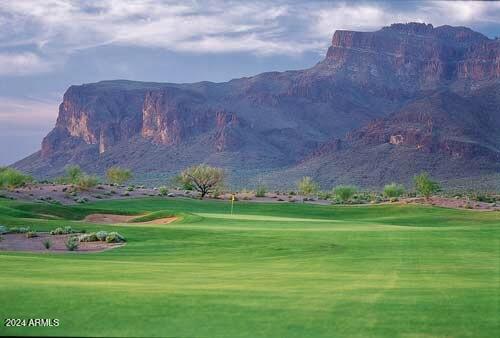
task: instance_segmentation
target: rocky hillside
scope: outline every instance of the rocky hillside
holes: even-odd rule
[[[142,181],[156,181],[160,177],[173,175],[186,166],[204,162],[226,168],[233,184],[240,185],[262,181],[281,186],[292,185],[301,174],[313,176],[326,185],[349,182],[364,186],[377,186],[392,180],[405,181],[422,168],[444,179],[469,178],[500,173],[500,41],[490,39],[467,28],[410,23],[392,25],[375,32],[336,31],[325,59],[309,69],[298,71],[272,72],[222,83],[201,82],[192,84],[148,83],[118,80],[70,87],[64,96],[55,128],[43,139],[41,150],[13,165],[40,178],[59,175],[68,163],[78,163],[87,171],[101,174],[111,165],[131,167]]]

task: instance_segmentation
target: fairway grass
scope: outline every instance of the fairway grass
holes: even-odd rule
[[[464,211],[432,207],[401,205],[342,207],[296,204],[235,203],[233,216],[227,202],[184,199],[144,198],[145,199],[104,201],[76,206],[25,203],[0,199],[0,224],[11,226],[28,225],[37,230],[48,230],[68,224],[77,229],[119,231],[129,240],[125,247],[94,254],[68,254],[0,252],[0,335],[73,336],[250,337],[497,337],[500,333],[500,213]],[[162,216],[175,214],[180,219],[170,224],[144,226],[140,224],[112,225],[87,224],[81,220],[86,216],[98,213]],[[61,324],[57,327],[4,327],[5,318],[58,318]]]

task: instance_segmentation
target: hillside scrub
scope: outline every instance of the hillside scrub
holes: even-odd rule
[[[393,183],[386,185],[385,186],[383,190],[383,195],[387,198],[396,198],[400,197],[405,193],[405,189],[404,186],[393,182]]]
[[[333,192],[337,199],[344,203],[350,201],[356,193],[358,189],[354,186],[345,185],[341,185],[336,187],[335,187]]]
[[[118,167],[112,167],[107,170],[106,177],[109,183],[115,184],[122,185],[126,182],[132,179],[133,175],[131,170]]]
[[[297,181],[297,186],[299,193],[305,196],[310,196],[314,194],[319,190],[319,186],[311,177],[307,176],[304,176],[298,183]]]
[[[11,168],[0,168],[0,189],[5,189],[11,190],[20,187],[24,186],[29,183],[33,182],[33,177],[26,175],[19,171],[15,169]]]
[[[439,191],[440,188],[438,183],[430,178],[428,173],[424,172],[422,172],[422,173],[414,177],[415,190],[421,195],[425,197],[427,199],[429,199],[431,195]]]

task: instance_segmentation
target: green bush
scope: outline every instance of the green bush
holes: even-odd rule
[[[314,194],[318,191],[319,185],[315,182],[314,182],[312,178],[308,176],[304,176],[301,180],[297,182],[297,186],[299,193],[305,196],[309,196]]]
[[[159,195],[164,196],[166,196],[168,193],[168,188],[164,186],[163,186],[158,189],[159,193]]]
[[[75,232],[75,230],[73,230],[71,226],[66,226],[64,227],[59,227],[50,231],[50,234],[53,235],[59,235],[70,234]]]
[[[77,250],[79,246],[78,239],[76,236],[71,236],[73,237],[69,237],[65,244],[65,245],[68,250],[69,251],[73,251]]]
[[[354,186],[344,185],[340,185],[335,188],[333,192],[337,199],[344,203],[350,201],[356,193],[358,189]]]
[[[30,227],[12,227],[14,228],[10,228],[9,232],[14,233],[26,233],[30,231]]]
[[[45,248],[45,249],[49,250],[52,246],[52,244],[50,240],[47,239],[43,241],[43,245]]]
[[[396,183],[392,183],[385,186],[383,190],[383,195],[387,198],[396,198],[400,197],[404,194],[405,190],[404,186]]]
[[[0,225],[0,235],[8,233],[9,231],[7,227],[3,225]]]
[[[106,176],[108,181],[109,182],[113,184],[121,185],[130,180],[133,176],[131,170],[118,167],[112,167],[107,170]]]
[[[257,187],[256,192],[256,197],[265,197],[265,196],[267,192],[267,187],[263,185],[261,185]]]
[[[97,177],[96,176],[86,175],[82,175],[78,180],[77,185],[80,190],[88,190],[98,185],[99,183],[99,181]]]
[[[108,233],[105,231],[100,231],[95,234],[99,241],[105,241],[107,236],[108,236]]]
[[[107,243],[115,243],[126,242],[125,237],[124,237],[120,234],[117,232],[110,232],[106,237],[105,239]]]
[[[31,238],[38,237],[38,236],[37,232],[33,231],[30,231],[26,232],[26,238]]]
[[[414,177],[415,190],[421,195],[428,199],[433,193],[438,192],[440,188],[438,183],[432,180],[426,172],[422,172],[422,173]]]
[[[3,168],[0,172],[0,189],[5,188],[11,190],[25,185],[32,182],[34,179],[30,176],[26,175],[19,171],[11,168]]]
[[[87,234],[84,234],[79,236],[78,238],[80,242],[92,242],[99,241],[98,237],[97,237],[96,233],[91,233]]]

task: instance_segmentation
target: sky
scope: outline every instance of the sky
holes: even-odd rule
[[[268,71],[279,71],[311,67],[323,58],[335,29],[372,31],[395,22],[422,22],[440,25],[467,26],[492,38],[500,35],[500,2],[450,1],[303,1],[296,0],[268,1],[231,1],[219,0],[197,1],[135,0],[0,0],[0,165],[10,164],[38,150],[42,139],[54,126],[62,96],[70,85],[114,79],[123,79],[165,82],[193,82],[205,80],[218,82]]]

